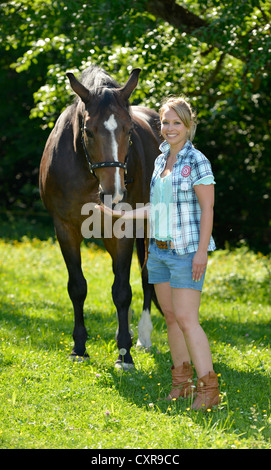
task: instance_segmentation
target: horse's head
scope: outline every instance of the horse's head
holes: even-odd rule
[[[140,69],[134,69],[130,75],[129,79],[123,87],[109,86],[96,86],[95,90],[89,89],[76,79],[72,73],[67,73],[71,86],[77,95],[81,98],[83,105],[80,127],[82,126],[82,141],[85,152],[90,164],[90,169],[99,181],[100,199],[106,203],[111,197],[113,206],[121,201],[125,200],[126,191],[125,184],[126,160],[130,143],[130,135],[132,128],[132,121],[129,111],[129,97],[137,85]],[[104,196],[110,196],[108,199]]]

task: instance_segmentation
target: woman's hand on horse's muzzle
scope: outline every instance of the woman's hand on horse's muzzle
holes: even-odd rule
[[[125,211],[123,210],[115,210],[108,207],[102,204],[98,205],[99,204],[95,205],[95,209],[99,210],[107,215],[109,215],[113,217],[117,217],[118,218],[123,216],[124,214],[125,216]]]

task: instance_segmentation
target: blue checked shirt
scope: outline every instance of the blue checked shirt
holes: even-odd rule
[[[197,183],[202,179],[208,176],[213,177],[210,161],[189,142],[188,140],[177,156],[177,163],[173,166],[172,177],[173,203],[170,208],[172,224],[172,238],[176,252],[180,254],[185,254],[197,251],[199,243],[201,210],[193,185]],[[151,217],[150,218],[150,232],[151,238],[155,238],[155,206],[152,202],[155,182],[159,178],[165,167],[169,151],[169,144],[165,141],[160,146],[161,153],[156,159],[150,187]],[[216,248],[212,235],[208,247],[208,251],[214,251]]]

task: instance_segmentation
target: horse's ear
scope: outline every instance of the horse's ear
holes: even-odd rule
[[[67,77],[69,78],[70,84],[75,93],[81,98],[84,103],[85,103],[89,100],[90,96],[90,94],[89,90],[76,79],[73,73],[66,73]]]
[[[136,87],[138,83],[139,73],[140,75],[141,69],[139,68],[135,68],[137,69],[133,69],[126,83],[123,87],[119,89],[124,100],[128,100],[133,91]]]

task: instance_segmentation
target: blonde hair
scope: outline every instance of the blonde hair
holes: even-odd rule
[[[188,130],[188,138],[192,141],[195,135],[196,131],[197,124],[196,119],[196,113],[193,111],[191,106],[187,100],[183,97],[172,97],[167,99],[163,102],[159,112],[161,120],[162,116],[165,111],[167,107],[172,108],[177,114],[181,120]]]

